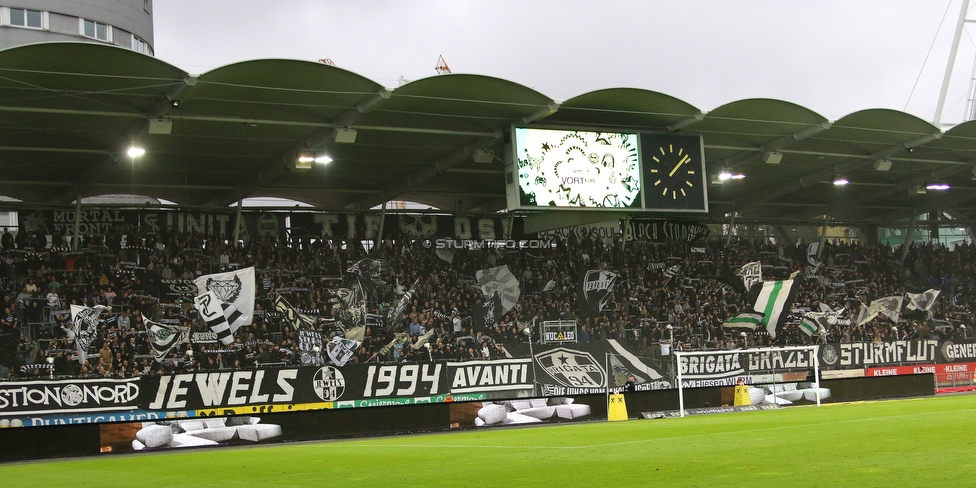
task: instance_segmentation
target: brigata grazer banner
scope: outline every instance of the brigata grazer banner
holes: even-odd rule
[[[77,379],[58,381],[26,381],[0,382],[0,417],[69,413],[74,412],[123,412],[137,409],[141,392],[139,379]]]
[[[696,356],[682,356],[677,363],[682,376],[682,387],[687,388],[721,386],[732,386],[741,378],[750,384],[770,381],[771,375],[797,371],[804,372],[814,367],[816,350],[763,351],[762,350],[731,350],[710,355]]]

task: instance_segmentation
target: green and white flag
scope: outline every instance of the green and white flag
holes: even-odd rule
[[[813,336],[815,334],[820,330],[820,326],[818,322],[813,318],[806,316],[805,315],[799,325],[800,330],[809,336]]]
[[[753,310],[764,314],[762,323],[771,338],[775,338],[778,332],[782,329],[789,314],[789,308],[792,303],[795,292],[794,280],[790,279],[779,281],[767,281],[755,284],[750,291],[750,300],[753,304]]]
[[[763,315],[764,314],[756,312],[744,312],[724,322],[721,326],[725,329],[734,331],[753,332],[762,325]]]

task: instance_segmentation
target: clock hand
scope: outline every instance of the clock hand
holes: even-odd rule
[[[689,156],[686,154],[675,166],[670,172],[668,175],[670,177],[674,175],[675,173],[683,163],[689,159]]]

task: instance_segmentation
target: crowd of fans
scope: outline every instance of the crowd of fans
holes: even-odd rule
[[[571,237],[546,250],[461,250],[446,258],[416,242],[384,242],[368,256],[380,258],[386,270],[382,277],[397,293],[372,298],[364,339],[350,362],[465,360],[510,357],[518,344],[540,339],[524,330],[532,321],[569,320],[579,323],[579,342],[611,338],[622,340],[643,355],[666,343],[672,349],[730,349],[744,346],[876,341],[938,337],[956,339],[973,336],[971,302],[976,290],[976,245],[962,245],[950,250],[934,244],[913,244],[906,256],[886,245],[825,244],[816,267],[808,259],[806,246],[790,246],[765,240],[721,239],[698,243],[622,243]],[[114,232],[86,238],[78,252],[64,248],[59,235],[51,243],[46,236],[13,235],[4,229],[0,259],[4,311],[0,327],[0,373],[9,378],[29,376],[108,376],[113,377],[301,363],[298,332],[273,309],[273,296],[280,293],[298,310],[315,318],[324,340],[342,332],[330,291],[350,276],[349,267],[368,255],[361,241],[298,241],[285,244],[269,237],[256,237],[238,247],[208,236],[170,232],[140,239]],[[861,304],[877,298],[935,287],[943,291],[929,319],[892,322],[882,316],[862,325],[841,321],[810,337],[791,323],[774,340],[762,333],[742,334],[723,331],[722,322],[749,308],[734,270],[753,260],[763,262],[765,279],[783,279],[795,271],[800,285],[793,308],[818,311],[823,303],[851,319]],[[257,269],[255,321],[237,331],[234,345],[198,341],[176,346],[162,362],[154,359],[144,318],[182,324],[197,333],[208,331],[187,300],[169,299],[167,283],[249,266]],[[482,328],[472,316],[485,299],[473,280],[478,270],[507,264],[522,289],[517,305],[491,326]],[[601,313],[585,314],[577,295],[578,277],[589,268],[619,273],[619,279]],[[85,365],[77,360],[69,305],[108,306]],[[415,281],[418,285],[402,319],[390,324],[380,318]]]

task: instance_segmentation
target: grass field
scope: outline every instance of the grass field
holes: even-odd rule
[[[554,425],[520,428],[499,428],[446,433],[228,448],[213,448],[16,463],[0,466],[0,478],[5,486],[85,486],[276,487],[305,486],[535,486],[558,487],[592,486],[785,487],[976,487],[976,395],[961,395],[882,402],[843,404],[665,419]]]

